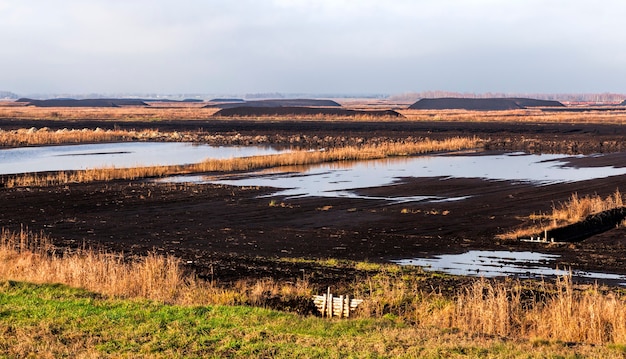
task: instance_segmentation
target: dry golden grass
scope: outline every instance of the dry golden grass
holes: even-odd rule
[[[307,151],[303,150],[280,154],[227,159],[209,160],[196,164],[181,166],[163,166],[128,168],[108,168],[90,169],[82,171],[64,171],[55,173],[39,174],[28,174],[8,176],[3,179],[4,187],[39,186],[46,186],[70,183],[79,183],[120,179],[131,180],[141,178],[208,172],[219,172],[244,171],[283,166],[306,165],[328,162],[375,159],[399,156],[407,156],[435,152],[476,148],[481,146],[482,140],[475,138],[451,138],[439,141],[435,140],[425,140],[417,142],[385,143],[380,145],[352,146],[337,148],[321,151]]]
[[[0,118],[23,119],[56,120],[92,120],[97,119],[122,121],[152,121],[182,119],[208,119],[219,109],[213,108],[200,108],[203,104],[190,103],[185,105],[181,105],[174,107],[170,105],[166,106],[159,106],[106,108],[60,107],[7,106],[0,106]]]
[[[242,281],[235,283],[232,288],[221,287],[209,282],[198,280],[194,275],[183,270],[182,262],[174,257],[152,254],[139,258],[126,258],[122,255],[97,251],[88,249],[58,252],[51,243],[50,239],[43,234],[34,234],[25,230],[15,233],[3,229],[0,233],[0,278],[38,283],[60,283],[75,287],[84,288],[107,296],[121,298],[145,298],[167,303],[190,305],[221,304],[225,305],[246,304],[262,304],[264,296],[269,293],[282,296],[287,299],[298,296],[311,296],[311,289],[306,282],[278,283],[270,279],[253,283]]]
[[[453,122],[467,121],[472,122],[500,122],[523,123],[569,123],[592,124],[622,124],[626,123],[626,110],[604,111],[572,112],[544,112],[540,110],[532,109],[501,111],[479,111],[457,110],[413,110],[406,109],[397,111],[404,115],[406,121],[430,121]]]
[[[436,292],[419,291],[415,282],[398,272],[383,272],[365,282],[365,291],[358,294],[369,299],[361,306],[362,315],[375,317],[391,314],[422,327],[455,328],[467,333],[521,339],[540,338],[544,340],[591,343],[626,343],[626,301],[622,294],[613,291],[603,292],[597,285],[576,289],[569,276],[558,278],[556,284],[540,283],[531,284],[513,280],[495,282],[481,279],[461,289],[456,298],[447,298]],[[542,299],[528,299],[533,292],[542,293]]]
[[[8,147],[13,147],[50,144],[81,143],[108,142],[115,141],[146,140],[161,139],[164,135],[157,130],[131,131],[123,130],[83,129],[66,129],[53,131],[47,128],[36,129],[35,127],[29,129],[7,130],[0,130],[0,145]]]
[[[481,333],[503,336],[511,336],[530,338],[540,338],[573,342],[598,343],[626,343],[626,301],[614,293],[602,294],[597,286],[592,287],[585,291],[575,291],[570,277],[558,278],[555,292],[542,302],[536,303],[529,309],[524,309],[522,298],[522,287],[517,283],[506,287],[501,284],[492,284],[485,281],[476,282],[457,299],[455,315],[453,323],[457,326],[466,330],[476,330]]]
[[[496,236],[500,239],[513,239],[535,235],[544,231],[579,222],[590,215],[617,208],[624,207],[624,198],[618,188],[614,193],[604,198],[598,195],[587,195],[583,197],[579,197],[577,193],[572,194],[569,200],[557,206],[553,205],[552,212],[544,214],[532,214],[527,217],[531,224],[522,226],[524,227]]]
[[[543,292],[545,299],[531,302],[524,301],[522,292],[531,290],[518,281],[498,282],[479,280],[461,290],[455,299],[433,292],[425,293],[417,289],[416,282],[425,278],[405,277],[397,266],[382,266],[377,276],[355,282],[356,295],[367,300],[361,305],[359,316],[364,317],[378,317],[390,314],[419,328],[439,327],[460,330],[471,334],[490,335],[521,339],[541,338],[547,340],[602,344],[626,342],[626,301],[614,292],[603,293],[598,286],[592,286],[583,291],[575,289],[569,277],[560,278],[555,285],[540,283],[536,290]],[[58,283],[84,288],[110,297],[127,298],[147,298],[162,302],[184,305],[239,304],[260,305],[266,297],[297,298],[311,298],[313,288],[304,280],[293,283],[279,283],[270,279],[254,281],[239,281],[227,289],[216,284],[200,280],[181,269],[181,262],[175,258],[152,254],[141,258],[127,258],[117,255],[89,250],[56,252],[49,239],[43,234],[35,235],[24,230],[18,233],[1,230],[0,235],[0,279],[44,283]]]

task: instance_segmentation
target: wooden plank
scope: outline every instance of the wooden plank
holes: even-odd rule
[[[355,310],[363,301],[362,299],[351,299],[349,295],[341,295],[338,297],[334,297],[330,291],[328,287],[327,294],[321,295],[316,295],[312,298],[316,307],[324,317],[329,317],[350,318],[350,312]]]

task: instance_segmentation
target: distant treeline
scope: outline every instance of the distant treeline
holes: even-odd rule
[[[496,92],[476,93],[441,91],[425,91],[421,92],[415,92],[393,95],[389,97],[390,100],[399,101],[414,102],[423,98],[473,98],[477,99],[486,98],[529,98],[541,100],[547,100],[565,102],[611,103],[619,103],[626,100],[626,94],[604,93],[555,94],[535,93],[504,93]]]
[[[17,99],[19,96],[17,94],[7,91],[0,91],[0,99]]]

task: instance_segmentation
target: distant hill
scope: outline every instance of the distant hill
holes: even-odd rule
[[[215,116],[223,116],[227,117],[236,116],[308,116],[322,115],[343,116],[363,116],[386,117],[404,117],[399,113],[392,110],[374,110],[370,111],[360,110],[351,110],[339,108],[322,108],[300,107],[288,107],[237,107],[222,109],[215,113]]]
[[[341,107],[340,104],[332,100],[310,99],[273,99],[269,100],[262,100],[239,102],[233,102],[209,104],[205,107],[216,107],[224,109],[239,107],[273,107],[271,108],[280,107]]]
[[[564,107],[563,104],[557,101],[522,98],[425,98],[419,100],[410,106],[409,109],[420,109],[437,110],[454,109],[477,110],[485,111],[522,109],[532,107]]]
[[[141,100],[133,99],[83,99],[79,100],[75,99],[57,99],[37,100],[26,98],[21,98],[16,101],[19,102],[24,102],[31,106],[40,107],[110,107],[133,106],[147,106],[147,103]]]

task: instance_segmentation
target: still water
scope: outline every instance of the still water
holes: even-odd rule
[[[437,196],[381,197],[366,196],[358,194],[358,189],[391,185],[407,177],[482,178],[488,180],[506,180],[531,183],[539,185],[564,182],[572,182],[618,175],[626,174],[626,168],[617,168],[612,166],[594,167],[576,167],[568,166],[571,155],[546,154],[532,155],[519,153],[478,154],[449,154],[340,163],[329,163],[303,167],[292,167],[252,172],[244,175],[203,177],[197,176],[171,178],[170,181],[206,182],[242,186],[267,186],[277,188],[273,196],[284,196],[289,198],[313,196],[330,197],[343,197],[390,201],[395,203],[417,201],[442,201],[461,200],[465,197],[448,198]]]
[[[434,256],[430,258],[415,258],[395,260],[393,262],[402,265],[420,266],[427,270],[442,272],[454,275],[474,276],[487,278],[492,277],[511,276],[523,278],[536,278],[562,276],[571,274],[573,278],[592,280],[602,280],[617,281],[622,285],[626,285],[626,276],[616,274],[570,270],[556,268],[554,263],[560,256],[536,252],[486,251],[470,251],[460,254],[447,254]]]
[[[90,168],[115,167],[119,168],[130,167],[166,165],[179,165],[197,163],[209,158],[217,159],[275,154],[281,151],[269,147],[237,146],[214,146],[190,143],[158,142],[127,142],[123,143],[109,143],[53,146],[25,147],[0,150],[0,174],[71,170],[82,170]]]

